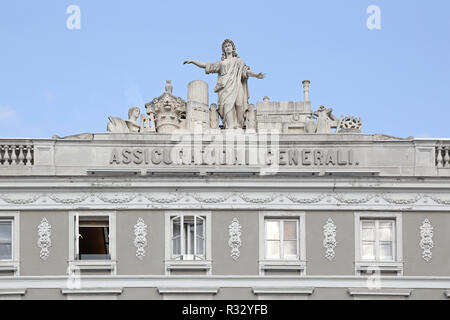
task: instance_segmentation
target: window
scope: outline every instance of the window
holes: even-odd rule
[[[12,220],[8,220],[4,219],[6,220],[0,220],[0,260],[12,260],[13,255],[12,246],[12,238],[13,222]]]
[[[362,275],[371,274],[375,272],[380,272],[386,275],[401,275],[403,271],[402,250],[402,217],[401,213],[356,212],[355,215],[355,266],[357,275]]]
[[[289,276],[293,272],[299,274],[304,274],[306,269],[305,226],[305,213],[292,211],[279,212],[269,211],[261,211],[259,217],[259,267],[261,275],[273,273],[274,274],[280,274],[280,272]]]
[[[394,243],[394,230],[395,220],[361,220],[361,256],[362,260],[383,261],[394,261],[394,252],[395,248]]]
[[[20,217],[19,212],[0,212],[0,276],[11,275],[12,272],[15,275],[19,275],[20,263],[19,258],[20,252],[19,239],[20,241],[19,233],[20,221]]]
[[[79,217],[78,238],[76,257],[77,260],[110,260],[109,241],[109,221],[108,217]]]
[[[81,212],[70,212],[69,225],[69,265],[68,272],[69,274],[80,271],[107,271],[114,275],[116,271],[116,214],[114,211],[110,212],[101,211],[97,212],[79,211]]]
[[[212,263],[211,258],[211,212],[207,211],[165,211],[165,232],[166,236],[165,247],[165,271],[167,275],[189,272],[195,274],[211,274]]]
[[[192,216],[177,216],[171,217],[171,258],[177,260],[205,260],[205,222],[206,218],[198,215]]]
[[[268,260],[293,260],[298,259],[298,220],[270,219],[265,219],[265,258]]]

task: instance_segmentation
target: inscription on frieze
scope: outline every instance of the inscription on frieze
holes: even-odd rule
[[[350,148],[320,148],[315,149],[297,148],[276,148],[272,149],[242,148],[205,147],[198,150],[194,150],[190,147],[150,147],[146,148],[114,148],[111,152],[109,165],[145,165],[160,166],[183,165],[238,165],[242,166],[251,165],[266,165],[293,166],[311,167],[316,166],[335,166],[339,167],[350,166],[358,166],[359,164],[354,150]]]

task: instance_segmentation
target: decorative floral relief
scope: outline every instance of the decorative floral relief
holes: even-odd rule
[[[134,246],[137,248],[136,253],[136,257],[141,260],[145,257],[145,247],[147,247],[147,226],[142,218],[139,218],[136,223],[134,227],[134,235],[135,233]]]
[[[360,197],[353,197],[356,195],[351,194],[350,196],[353,198],[347,197],[345,197],[344,194],[339,193],[335,193],[330,196],[332,196],[338,201],[341,203],[352,204],[357,204],[366,203],[368,202],[376,196],[373,194],[362,194],[358,196]]]
[[[323,200],[326,196],[326,194],[320,194],[316,196],[314,195],[309,196],[311,197],[305,197],[305,195],[301,193],[302,197],[300,197],[296,194],[288,194],[286,197],[293,202],[297,203],[306,204],[318,203]]]
[[[229,228],[229,239],[228,243],[230,248],[231,248],[231,257],[235,260],[239,259],[240,254],[240,250],[238,249],[242,246],[241,235],[241,226],[237,218],[234,218],[228,228]]]
[[[60,193],[62,194],[49,194],[48,197],[57,203],[67,204],[71,204],[80,203],[84,201],[88,198],[90,194],[86,193],[82,194],[75,194],[71,193],[67,194]]]
[[[38,247],[41,249],[40,252],[40,257],[42,260],[46,260],[49,256],[50,254],[51,240],[51,226],[46,218],[43,218],[38,226],[38,233],[39,237],[37,243]]]
[[[1,199],[6,202],[12,204],[20,205],[29,204],[36,202],[42,195],[38,194],[28,194],[16,195],[6,194],[2,194],[1,193],[0,198]]]
[[[450,199],[444,199],[431,195],[426,195],[430,198],[437,203],[443,205],[450,205]]]
[[[124,193],[113,193],[109,194],[99,193],[101,194],[97,194],[97,197],[104,202],[116,204],[125,203],[131,202],[133,199],[137,197],[137,194],[131,193],[130,194]]]
[[[336,227],[332,219],[330,218],[329,218],[323,228],[323,232],[324,236],[323,244],[326,250],[325,256],[329,261],[333,260],[335,256],[335,252],[334,250],[337,245],[336,238]]]
[[[196,200],[202,203],[221,203],[225,201],[235,194],[232,193],[217,193],[219,194],[213,196],[209,194],[204,195],[200,193],[194,193],[190,195]]]
[[[421,239],[419,245],[420,243],[420,247],[423,251],[422,254],[422,258],[427,262],[431,260],[432,258],[432,253],[431,249],[434,247],[433,236],[433,227],[428,219],[424,219],[422,226],[420,228],[420,235]]]
[[[403,205],[408,204],[413,204],[419,201],[422,197],[422,196],[418,194],[412,198],[403,199],[394,197],[391,195],[386,194],[382,194],[381,197],[382,199],[391,204]]]
[[[152,202],[159,203],[174,203],[179,201],[186,194],[173,192],[171,193],[151,193],[143,194],[144,197],[148,200]]]
[[[253,195],[249,193],[241,193],[240,192],[239,197],[246,202],[255,203],[269,203],[279,196],[279,194],[273,193],[269,194],[266,196],[260,196],[259,194],[256,196]]]

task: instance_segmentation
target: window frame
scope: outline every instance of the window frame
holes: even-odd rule
[[[0,260],[0,271],[6,271],[6,272],[10,271],[14,272],[15,277],[20,274],[20,216],[19,212],[13,211],[8,211],[6,212],[0,212],[0,220],[7,221],[11,221],[12,225],[11,226],[11,259],[4,259]]]
[[[354,212],[354,219],[355,243],[355,275],[362,275],[362,272],[367,271],[396,272],[398,276],[403,274],[403,258],[402,241],[403,237],[402,232],[402,212]],[[378,256],[377,252],[375,252],[375,260],[362,260],[362,220],[374,221],[394,221],[392,245],[393,244],[392,252],[393,254],[393,260],[377,260]],[[375,251],[379,250],[375,244]],[[375,229],[377,231],[376,226]]]
[[[299,260],[300,255],[299,254],[300,249],[299,246],[299,226],[300,222],[299,219],[285,218],[265,218],[264,223],[264,260],[270,260],[291,261],[295,261]],[[295,222],[296,228],[296,238],[294,241],[296,241],[296,251],[295,258],[291,259],[285,258],[284,249],[284,245],[285,241],[293,241],[289,240],[284,239],[284,226],[285,222]],[[266,226],[268,221],[275,221],[279,223],[280,228],[279,235],[279,239],[275,240],[267,238]],[[268,241],[279,241],[279,259],[269,259],[267,256],[267,245]]]
[[[173,211],[165,211],[165,271],[166,275],[170,275],[171,271],[182,270],[190,270],[188,271],[197,270],[206,271],[207,276],[211,274],[212,264],[211,258],[212,242],[211,230],[212,228],[211,211],[201,211],[203,210],[189,211],[179,210]],[[192,216],[198,216],[204,218],[204,258],[201,260],[178,260],[172,256],[172,251],[173,246],[172,237],[173,230],[172,227],[172,221],[177,217],[181,217]],[[180,245],[180,255],[182,255],[184,246],[183,241],[182,233],[184,233],[184,227],[181,223],[181,218],[180,221]],[[196,248],[196,242],[193,247]]]
[[[260,275],[264,275],[267,270],[288,271],[299,271],[301,276],[306,274],[306,238],[305,215],[305,211],[259,211],[259,271]],[[266,220],[277,220],[288,221],[297,220],[297,259],[281,259],[281,254],[279,259],[266,259],[266,234],[265,225]]]
[[[69,266],[68,273],[78,270],[106,270],[111,272],[111,274],[116,274],[116,211],[69,211]],[[99,217],[108,217],[109,231],[109,251],[110,259],[94,260],[80,260],[76,257],[79,252],[79,240],[77,239],[80,223],[80,217],[90,217],[94,218]]]

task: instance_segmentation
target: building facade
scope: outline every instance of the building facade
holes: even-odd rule
[[[63,138],[55,136],[50,139],[0,139],[0,299],[377,299],[448,299],[450,295],[450,140],[401,138],[360,133],[362,120],[352,117],[335,118],[331,109],[322,106],[312,113],[309,97],[309,81],[304,81],[304,102],[271,102],[267,97],[244,113],[245,126],[228,130],[221,125],[222,112],[209,104],[207,84],[200,80],[189,83],[188,101],[173,96],[170,81],[162,95],[146,105],[147,115],[138,123],[140,108],[130,108],[129,121],[111,117],[107,133],[84,134]]]

